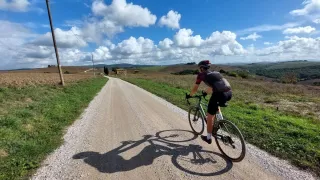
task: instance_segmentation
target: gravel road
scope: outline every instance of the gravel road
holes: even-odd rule
[[[244,161],[237,163],[233,163],[224,158],[220,153],[215,143],[209,145],[202,142],[200,138],[195,136],[191,133],[187,118],[187,112],[148,92],[131,84],[111,77],[108,82],[89,105],[80,118],[69,127],[64,137],[64,144],[47,157],[47,158],[31,179],[129,179],[133,180],[150,179],[225,179],[315,179],[317,178],[290,165],[285,161],[273,157],[253,146],[248,144],[248,151]]]

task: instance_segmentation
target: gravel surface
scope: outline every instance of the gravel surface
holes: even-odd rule
[[[237,163],[232,163],[223,157],[214,142],[210,145],[204,143],[191,132],[187,118],[187,112],[156,96],[138,87],[118,79],[110,78],[108,82],[90,104],[83,114],[73,125],[69,127],[64,137],[64,144],[47,157],[32,179],[156,179],[309,179],[316,179],[310,174],[299,170],[285,161],[275,158],[251,145],[247,145],[248,151],[244,161]]]

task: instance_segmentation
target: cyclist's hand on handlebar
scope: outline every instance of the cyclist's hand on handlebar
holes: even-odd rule
[[[192,97],[190,94],[186,94],[186,99],[188,99]]]

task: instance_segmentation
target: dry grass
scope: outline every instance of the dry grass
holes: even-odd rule
[[[3,158],[8,156],[8,154],[5,150],[1,149],[0,150],[0,158]]]
[[[0,71],[3,73],[58,73],[58,68],[56,67],[52,67],[48,68],[39,68],[28,70],[20,70],[4,71]],[[87,73],[83,72],[92,68],[86,67],[68,66],[64,66],[63,68],[62,66],[62,72],[66,72],[67,71],[72,74],[85,74]],[[95,71],[103,72],[103,68],[99,68],[99,69]],[[92,74],[92,71],[90,71],[86,74]]]
[[[47,84],[55,85],[59,83],[60,82],[60,78],[58,73],[0,73],[0,87],[20,87],[28,85],[32,85]],[[66,83],[76,82],[76,81],[88,79],[93,77],[93,75],[91,74],[64,74],[64,79]]]

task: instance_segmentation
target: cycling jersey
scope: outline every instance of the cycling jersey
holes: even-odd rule
[[[212,71],[206,71],[208,72],[203,72],[198,74],[196,81],[196,85],[197,83],[198,85],[203,81],[205,84],[213,89],[213,91],[218,92],[225,92],[230,90],[229,84],[222,76],[219,72],[215,71],[211,72]]]

